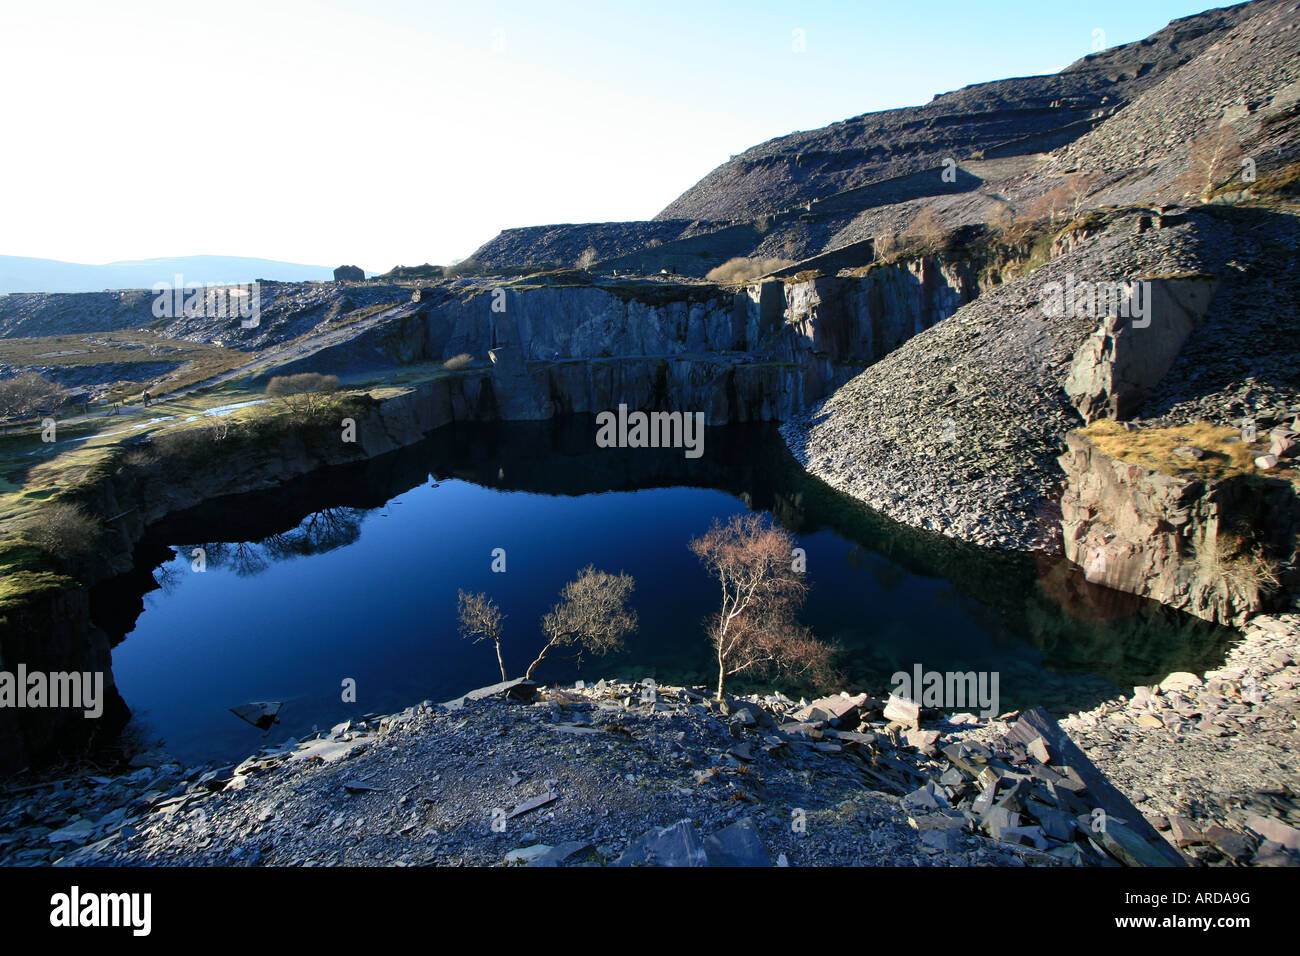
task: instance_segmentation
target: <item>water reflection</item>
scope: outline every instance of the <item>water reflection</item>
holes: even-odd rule
[[[999,670],[1005,707],[1041,703],[1058,712],[1086,707],[1134,684],[1155,682],[1173,670],[1215,667],[1235,633],[1136,597],[1098,588],[1061,560],[984,551],[894,523],[846,499],[798,467],[771,426],[739,426],[708,430],[703,458],[688,459],[672,449],[597,449],[590,418],[543,423],[448,427],[420,444],[377,459],[304,477],[277,489],[213,501],[162,521],[140,545],[133,574],[96,588],[92,598],[93,615],[117,642],[138,628],[148,595],[157,615],[198,599],[190,563],[199,548],[213,574],[204,587],[217,588],[223,574],[251,582],[299,561],[310,570],[275,585],[287,589],[259,613],[282,618],[274,638],[304,654],[313,637],[295,632],[335,626],[333,617],[383,608],[384,632],[332,635],[345,661],[348,640],[387,656],[373,678],[391,691],[392,707],[496,679],[493,662],[460,648],[446,603],[460,586],[500,592],[510,599],[509,634],[525,654],[535,625],[533,606],[552,603],[558,583],[595,548],[610,571],[636,566],[639,598],[647,603],[649,633],[620,656],[600,662],[602,674],[698,684],[710,682],[708,651],[698,624],[715,595],[685,546],[714,517],[745,508],[769,512],[807,548],[812,589],[803,619],[819,636],[844,648],[840,666],[851,688],[880,692],[897,670]],[[480,525],[534,556],[500,578],[467,563],[461,552],[488,551],[491,541],[478,539]],[[295,708],[325,722],[342,719],[323,693],[318,701],[286,704],[286,726]],[[436,663],[407,658],[421,628],[436,634]],[[196,632],[231,655],[241,653],[193,612]],[[352,582],[356,585],[328,614],[314,605]],[[542,679],[573,679],[574,662],[559,660]],[[223,704],[222,709],[260,693],[290,700],[293,689],[276,685]],[[428,574],[403,587],[404,563],[426,563]],[[166,661],[151,661],[145,688],[166,677]],[[255,628],[261,619],[229,610],[236,627]],[[161,642],[153,655],[171,653]]]

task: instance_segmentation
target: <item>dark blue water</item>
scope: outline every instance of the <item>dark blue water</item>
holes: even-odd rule
[[[886,692],[891,674],[919,663],[926,669],[999,672],[1003,708],[1042,703],[1060,712],[1091,704],[1122,687],[1219,658],[1230,633],[1134,598],[1092,587],[1060,563],[985,553],[886,522],[800,473],[770,428],[711,431],[708,461],[692,462],[673,452],[593,449],[588,422],[444,430],[423,445],[359,467],[310,478],[278,491],[217,501],[159,527],[138,555],[141,571],[99,591],[104,626],[125,636],[114,650],[114,679],[134,718],[134,727],[187,761],[225,759],[362,714],[396,710],[423,699],[444,700],[500,678],[492,648],[460,639],[456,624],[457,589],[488,592],[505,612],[504,656],[511,677],[522,673],[543,642],[538,622],[576,570],[587,564],[634,575],[640,627],[623,652],[603,659],[548,658],[536,675],[545,682],[615,676],[711,686],[717,677],[701,623],[717,601],[717,589],[686,545],[717,520],[759,509],[790,529],[806,552],[811,588],[802,618],[821,639],[838,644],[845,689]],[[227,710],[254,700],[284,700],[280,723],[265,735]],[[207,551],[207,571],[193,572],[191,548]],[[343,680],[355,680],[357,702],[342,701]],[[505,550],[506,572],[491,570],[496,548]]]

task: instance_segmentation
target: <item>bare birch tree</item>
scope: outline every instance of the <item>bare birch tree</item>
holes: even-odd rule
[[[494,645],[502,681],[507,681],[507,677],[501,650],[502,622],[503,616],[495,602],[484,593],[480,592],[471,594],[463,590],[458,590],[458,612],[461,636],[476,643],[489,639]]]
[[[714,649],[718,668],[717,699],[722,701],[727,677],[744,673],[752,676],[776,670],[823,679],[828,675],[831,650],[794,619],[806,596],[808,586],[792,565],[793,538],[785,531],[765,523],[758,515],[734,516],[725,526],[715,521],[708,532],[688,545],[721,587],[721,606],[710,619],[707,632]]]
[[[1188,167],[1178,181],[1185,191],[1184,198],[1195,197],[1202,203],[1210,202],[1217,186],[1228,180],[1241,163],[1242,152],[1239,140],[1230,127],[1223,126],[1192,141],[1188,155]]]
[[[543,617],[542,628],[548,640],[525,673],[525,679],[531,679],[535,669],[555,646],[576,645],[597,655],[602,655],[621,648],[626,635],[635,631],[638,625],[637,613],[627,607],[627,601],[635,586],[633,576],[623,573],[616,575],[597,570],[590,565],[580,571],[575,579],[567,583],[561,591],[561,600]]]

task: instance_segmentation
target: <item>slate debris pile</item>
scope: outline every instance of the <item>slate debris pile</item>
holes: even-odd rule
[[[1105,230],[1028,273],[991,288],[947,318],[907,340],[801,416],[787,421],[780,429],[793,455],[808,471],[840,491],[899,522],[991,548],[1024,551],[1057,549],[1060,527],[1046,520],[1062,474],[1057,459],[1064,436],[1079,425],[1079,415],[1063,388],[1078,353],[1097,326],[1091,318],[1043,314],[1044,289],[1052,282],[1068,288],[1079,276],[1200,274],[1216,271],[1228,253],[1217,224],[1199,219],[1134,235],[1130,230],[1132,210],[1104,214]]]
[[[1300,866],[1300,796],[1288,787],[1274,790],[1261,790],[1244,798],[1229,809],[1227,815],[1233,827],[1213,823],[1203,824],[1178,814],[1151,814],[1150,821],[1171,843],[1200,863],[1291,867]]]
[[[838,694],[807,702],[774,693],[714,701],[707,690],[605,680],[556,689],[510,680],[438,705],[429,700],[394,715],[371,714],[262,751],[233,766],[182,768],[161,754],[145,755],[128,776],[90,778],[0,795],[0,865],[504,865],[508,866],[1011,865],[1162,865],[1293,861],[1294,800],[1281,790],[1242,807],[1237,835],[1255,852],[1256,832],[1270,841],[1267,854],[1180,855],[1152,824],[1191,840],[1190,822],[1144,818],[1041,710],[987,721],[970,714],[943,715],[898,697]]]
[[[952,849],[955,833],[970,827],[995,840],[1029,847],[1073,865],[1183,866],[1181,857],[1163,842],[1133,805],[1115,791],[1046,713],[1037,709],[1020,716],[1001,740],[989,745],[975,741],[952,743],[940,749],[950,768],[934,781],[902,798],[902,804],[927,843],[941,850]]]
[[[1294,760],[1300,699],[1300,613],[1252,617],[1222,667],[1198,675],[1179,671],[1087,712],[1067,717],[1061,723],[1105,775],[1133,801],[1166,839],[1194,861],[1209,865],[1300,865],[1300,813],[1296,808],[1300,785]]]
[[[130,775],[81,779],[0,795],[0,863],[36,865],[304,865],[308,864],[451,865],[673,865],[687,858],[706,865],[981,865],[1025,865],[1017,848],[996,848],[968,834],[955,852],[941,854],[918,840],[895,798],[926,782],[904,739],[910,729],[884,721],[885,700],[839,695],[808,703],[775,694],[713,701],[707,691],[608,681],[553,690],[514,680],[439,705],[429,700],[392,716],[373,714],[258,752],[236,765],[183,768],[161,753],[151,754]]]

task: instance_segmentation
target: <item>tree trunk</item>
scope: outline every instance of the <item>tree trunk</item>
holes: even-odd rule
[[[720,662],[716,695],[716,700],[720,702],[725,698],[723,698],[726,674],[725,665]]]
[[[551,639],[542,649],[538,656],[529,666],[523,678],[527,680],[532,678],[533,673],[535,669],[542,661],[555,643],[555,639]]]
[[[508,680],[501,652],[499,640],[494,642],[500,671],[503,683]]]

